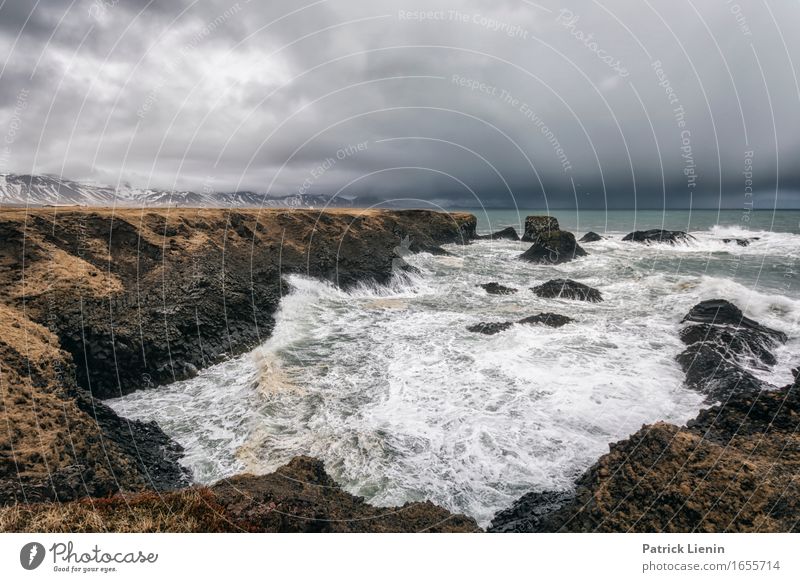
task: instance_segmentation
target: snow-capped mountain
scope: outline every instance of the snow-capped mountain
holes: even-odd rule
[[[99,184],[74,181],[51,175],[0,174],[0,205],[27,206],[60,205],[109,206],[149,206],[230,207],[284,207],[315,208],[327,206],[355,206],[355,199],[338,199],[331,201],[328,196],[313,194],[298,194],[281,197],[273,197],[249,191],[221,192],[168,191],[134,188],[127,186],[113,187]]]

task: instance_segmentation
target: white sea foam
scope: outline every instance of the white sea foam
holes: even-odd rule
[[[426,498],[487,523],[493,514],[529,490],[570,488],[573,479],[609,449],[607,445],[658,419],[682,424],[702,407],[702,396],[682,387],[683,375],[674,358],[683,348],[678,336],[682,316],[698,301],[711,298],[730,299],[758,321],[789,333],[790,343],[776,351],[780,363],[764,379],[785,384],[798,347],[800,305],[793,287],[782,288],[774,273],[790,267],[792,260],[783,236],[764,234],[765,248],[718,246],[719,231],[696,233],[698,240],[686,246],[638,245],[614,238],[587,245],[590,256],[560,266],[536,266],[514,259],[528,245],[506,241],[484,241],[465,247],[447,247],[455,256],[416,255],[408,259],[420,272],[399,276],[388,286],[362,285],[347,293],[325,283],[298,276],[289,277],[292,291],[282,302],[272,337],[251,354],[202,372],[197,378],[110,402],[124,416],[153,419],[187,448],[186,462],[199,481],[210,481],[240,470],[269,472],[299,453],[323,458],[330,473],[350,491],[383,506]],[[571,277],[599,289],[606,300],[600,304],[538,298],[527,288],[556,277]],[[466,326],[481,321],[513,320],[542,311],[566,314],[577,321],[559,329],[519,325],[494,336],[469,333]],[[492,296],[475,285],[493,280],[520,289],[516,295]],[[738,251],[751,254],[762,270],[730,269],[729,263]],[[764,254],[775,247],[786,255]]]

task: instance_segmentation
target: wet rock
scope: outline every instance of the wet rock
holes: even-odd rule
[[[511,328],[515,323],[523,325],[543,325],[555,328],[561,327],[574,321],[573,319],[559,314],[551,313],[541,313],[526,317],[516,322],[483,322],[473,325],[467,327],[467,330],[474,333],[482,333],[488,335],[493,335]]]
[[[551,327],[561,327],[574,321],[572,318],[558,314],[552,313],[540,313],[519,320],[517,323],[531,325],[531,324],[544,325]]]
[[[754,376],[747,368],[769,369],[777,361],[770,349],[787,340],[786,335],[782,332],[768,328],[745,316],[737,306],[725,300],[716,299],[704,301],[694,306],[684,318],[682,322],[693,323],[680,331],[681,339],[689,347],[676,357],[686,375],[685,385],[707,395],[710,401],[726,400],[733,395],[744,394],[755,394],[773,387]]]
[[[506,240],[519,241],[520,238],[516,230],[512,227],[507,227],[501,230],[500,230],[488,235],[477,235],[475,238],[478,240]]]
[[[759,237],[751,237],[747,238],[723,238],[722,241],[727,244],[730,243],[735,243],[739,246],[745,247],[749,245],[752,241],[759,240]]]
[[[483,288],[486,292],[490,294],[501,295],[507,295],[517,293],[518,289],[504,286],[496,282],[491,282],[477,285],[476,286]]]
[[[492,533],[532,533],[541,532],[546,518],[574,499],[574,493],[566,491],[544,491],[542,492],[531,492],[524,495],[516,501],[510,508],[500,511],[495,515],[487,532]]]
[[[511,328],[514,324],[514,322],[482,322],[467,327],[467,330],[474,333],[481,333],[487,335],[493,335]]]
[[[541,235],[546,235],[560,230],[559,224],[556,218],[549,216],[527,216],[525,223],[525,230],[521,240],[525,242],[533,242]]]
[[[586,251],[578,245],[573,234],[565,231],[552,231],[548,233],[539,234],[531,247],[520,256],[520,259],[530,262],[540,264],[561,264],[587,255]]]
[[[560,298],[573,299],[592,302],[599,302],[603,300],[601,293],[597,290],[586,285],[570,279],[555,279],[530,289],[538,296],[545,298]]]
[[[740,329],[746,329],[751,330],[774,342],[786,343],[787,337],[785,333],[768,328],[745,316],[739,308],[730,302],[722,299],[704,300],[694,306],[681,322],[707,323],[718,325],[728,325]]]
[[[585,243],[590,242],[594,242],[598,241],[603,240],[603,237],[596,233],[590,231],[578,240]]]
[[[622,241],[627,241],[638,242],[647,244],[656,243],[667,243],[673,245],[680,243],[688,243],[696,238],[682,231],[674,231],[658,229],[651,229],[644,231],[635,231],[623,237]]]

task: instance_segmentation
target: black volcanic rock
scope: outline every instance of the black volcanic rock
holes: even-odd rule
[[[766,337],[770,337],[774,341],[784,343],[788,339],[785,333],[768,328],[745,316],[741,310],[735,305],[726,300],[717,299],[703,301],[694,306],[681,322],[706,323],[720,325],[730,325],[742,329],[753,330]]]
[[[559,314],[551,313],[541,313],[526,317],[516,322],[483,322],[466,327],[467,330],[474,333],[482,333],[488,335],[493,335],[511,328],[515,323],[525,325],[543,325],[555,328],[561,327],[575,320]]]
[[[589,232],[579,239],[579,242],[585,242],[583,243],[591,242],[601,241],[604,238],[598,234],[594,232]]]
[[[518,290],[514,288],[504,286],[496,282],[491,282],[477,285],[476,286],[483,288],[487,293],[497,295],[508,295],[512,294],[517,293]]]
[[[514,322],[482,322],[467,327],[467,330],[474,333],[481,333],[487,335],[493,335],[511,328],[514,324]]]
[[[767,370],[777,362],[770,349],[787,340],[786,335],[782,332],[768,328],[745,316],[737,306],[725,300],[716,299],[704,301],[694,306],[684,318],[682,322],[695,323],[681,330],[681,340],[689,346],[676,358],[686,374],[686,385],[707,395],[710,400],[726,400],[736,394],[756,394],[773,387],[754,376],[747,368],[755,368]]]
[[[538,296],[545,298],[562,298],[573,299],[592,302],[599,302],[603,300],[601,293],[597,290],[586,285],[570,279],[555,279],[530,289]]]
[[[546,518],[574,499],[574,493],[565,491],[545,491],[541,492],[530,492],[515,501],[512,507],[501,511],[495,515],[487,532],[492,533],[530,533],[541,532]]]
[[[556,218],[549,216],[527,216],[525,223],[525,230],[521,240],[524,242],[534,242],[538,236],[555,232],[560,230],[559,224]]]
[[[558,314],[552,313],[540,313],[535,315],[524,318],[518,321],[519,324],[540,324],[552,327],[561,327],[574,321],[572,318]]]
[[[474,239],[481,240],[506,240],[519,241],[520,238],[517,232],[514,228],[509,226],[503,229],[488,235],[477,235]]]
[[[520,259],[530,262],[540,264],[559,264],[573,260],[575,258],[587,255],[586,251],[578,245],[573,234],[565,231],[553,231],[538,235],[532,246],[520,256]]]
[[[682,231],[674,231],[658,229],[652,229],[644,231],[635,231],[623,237],[622,241],[627,241],[638,242],[647,244],[656,243],[667,243],[673,245],[680,243],[687,243],[692,240],[696,240],[692,236]]]

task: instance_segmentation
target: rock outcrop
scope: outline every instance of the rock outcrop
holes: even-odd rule
[[[635,231],[623,237],[622,241],[628,241],[648,244],[657,243],[667,243],[671,245],[682,243],[688,243],[695,238],[683,231],[674,231],[658,229],[651,229],[643,231]]]
[[[591,302],[601,302],[603,299],[601,293],[596,289],[570,279],[554,279],[530,289],[538,296],[544,298],[561,298],[572,299]]]
[[[546,235],[560,230],[559,223],[555,217],[547,216],[527,216],[525,223],[525,230],[521,240],[524,242],[533,242],[541,235]]]
[[[573,234],[565,231],[552,231],[548,233],[538,235],[531,247],[520,256],[520,259],[533,263],[542,264],[561,264],[587,255],[586,251],[577,243]]]
[[[726,300],[706,300],[693,307],[682,321],[694,324],[686,327],[681,331],[681,340],[689,347],[676,357],[686,374],[686,385],[706,394],[710,401],[725,400],[735,393],[757,393],[772,386],[757,378],[747,368],[768,369],[777,362],[770,350],[788,339],[784,333],[768,328],[745,316],[739,308]]]

